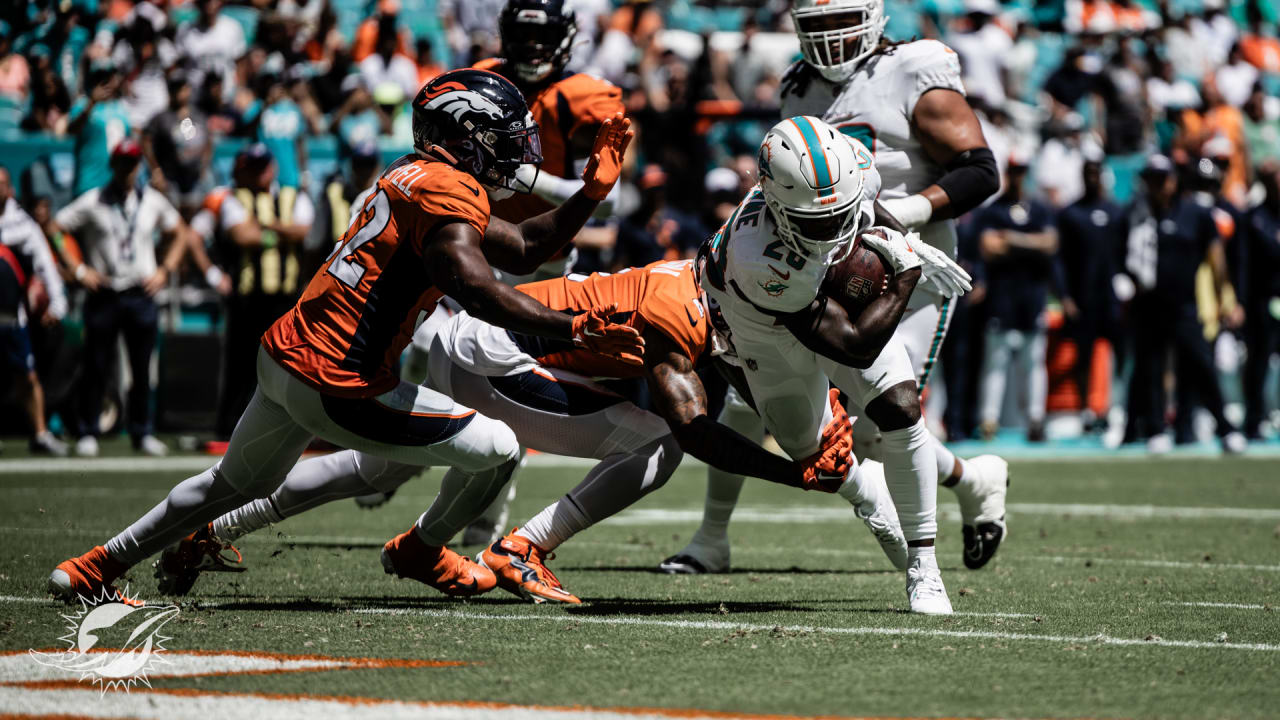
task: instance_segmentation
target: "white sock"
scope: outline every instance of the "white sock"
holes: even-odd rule
[[[742,476],[731,474],[714,468],[709,467],[707,492],[704,504],[704,513],[701,524],[695,535],[695,540],[710,544],[727,541],[727,529],[733,512],[738,502],[741,490],[746,479]]]
[[[960,462],[959,458],[953,453],[939,440],[935,436],[933,445],[938,469],[938,477],[939,483],[948,486],[955,485],[951,481],[956,462]]]
[[[544,551],[550,552],[574,535],[590,526],[591,521],[568,494],[546,507],[516,531],[515,535],[524,538]]]
[[[938,468],[934,451],[934,441],[922,418],[911,427],[882,433],[883,437],[885,480],[897,510],[904,536],[908,542],[935,537],[937,532],[936,507]]]
[[[245,535],[282,521],[284,517],[277,511],[270,498],[261,498],[252,501],[221,516],[212,521],[214,536],[224,542],[231,542]]]
[[[918,559],[923,563],[936,565],[936,552],[935,546],[926,546],[920,547],[908,546],[908,564],[914,564]]]
[[[837,494],[844,498],[853,505],[857,506],[865,499],[861,491],[864,480],[863,467],[868,464],[876,461],[865,460],[850,470],[845,480],[837,491]]]

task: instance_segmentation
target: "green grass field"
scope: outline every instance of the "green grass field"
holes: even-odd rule
[[[377,560],[381,543],[408,526],[435,495],[438,472],[409,484],[383,508],[362,512],[350,501],[337,502],[248,538],[242,544],[249,573],[203,577],[166,629],[168,650],[221,650],[364,658],[464,661],[451,667],[381,667],[270,674],[233,674],[152,680],[157,692],[224,698],[268,693],[601,708],[663,708],[748,713],[843,716],[1261,718],[1280,715],[1280,460],[1174,459],[1013,463],[1009,539],[989,568],[972,573],[961,565],[958,517],[950,491],[940,488],[940,561],[957,615],[935,619],[904,614],[903,576],[892,570],[869,534],[838,498],[749,483],[732,528],[734,572],[721,576],[669,577],[651,571],[660,559],[683,546],[701,509],[704,470],[687,464],[664,489],[612,521],[565,544],[550,567],[586,604],[574,608],[526,605],[500,590],[470,601],[447,600],[430,589],[385,575]],[[0,712],[51,712],[38,684],[18,685],[27,649],[59,647],[64,607],[42,598],[45,578],[56,562],[102,542],[156,501],[185,471],[116,471],[19,472],[0,467],[0,650],[11,653],[0,677]],[[572,486],[584,469],[543,465],[523,471],[512,521],[520,521]],[[148,695],[64,690],[61,713],[88,714],[108,699],[125,715],[147,715]],[[130,574],[131,590],[156,601],[149,565]]]

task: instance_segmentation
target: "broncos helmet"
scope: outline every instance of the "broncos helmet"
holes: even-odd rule
[[[516,77],[522,82],[531,84],[540,82],[563,69],[570,59],[573,42],[577,32],[576,13],[565,7],[565,0],[508,0],[500,16],[499,29],[503,55],[511,64]]]
[[[500,190],[528,192],[528,188],[519,187],[515,180],[516,169],[522,164],[540,164],[542,159],[538,128],[520,91],[506,78],[485,70],[462,69],[444,73],[423,86],[413,103],[413,129],[415,150],[424,154],[446,153],[449,163],[471,175],[488,187]]]

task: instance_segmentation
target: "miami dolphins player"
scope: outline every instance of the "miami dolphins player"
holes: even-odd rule
[[[965,100],[956,53],[933,39],[891,44],[881,37],[886,20],[883,0],[796,0],[791,11],[803,55],[783,76],[781,103],[783,117],[806,114],[819,116],[872,151],[883,185],[879,198],[882,209],[908,229],[917,230],[924,242],[953,257],[957,237],[952,219],[975,208],[999,188],[998,169],[973,112]],[[962,516],[965,566],[976,570],[991,560],[1005,534],[1005,497],[1008,478],[1007,463],[991,454],[963,461],[932,437],[939,481],[956,492]],[[660,565],[665,572],[726,572],[730,564],[727,526],[744,480],[710,469],[703,521],[689,545]],[[919,390],[925,387],[950,321],[949,303],[935,288],[924,282],[918,286],[892,342],[906,351]],[[761,419],[731,390],[721,422],[752,438],[764,432]],[[878,457],[883,448],[873,415],[851,410],[860,419],[855,425],[855,450],[860,457]],[[904,405],[918,405],[918,398],[900,395],[892,399]],[[878,213],[878,222],[890,222]]]
[[[969,276],[944,253],[887,227],[870,234],[881,180],[868,149],[816,117],[800,116],[781,121],[767,133],[758,155],[759,182],[700,253],[700,282],[711,304],[727,326],[730,354],[745,378],[748,398],[781,448],[795,459],[815,451],[824,418],[823,394],[829,381],[846,394],[854,407],[863,408],[884,431],[884,474],[855,470],[839,490],[880,541],[893,563],[907,572],[907,595],[912,612],[947,615],[952,610],[934,557],[936,463],[917,403],[903,403],[902,397],[916,397],[916,381],[902,344],[889,342],[896,322],[885,322],[881,341],[861,344],[875,348],[874,354],[853,355],[813,338],[814,309],[827,302],[818,292],[828,268],[847,256],[859,236],[889,260],[895,282],[922,281],[947,298],[969,290]],[[906,309],[909,288],[896,312]]]

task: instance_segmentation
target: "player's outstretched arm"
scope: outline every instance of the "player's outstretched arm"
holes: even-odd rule
[[[485,236],[484,253],[495,268],[516,274],[529,274],[569,243],[591,217],[600,202],[605,199],[620,176],[623,155],[635,133],[630,128],[630,121],[620,115],[605,121],[597,135],[592,155],[583,173],[583,186],[559,206],[516,225],[496,218],[491,219]]]
[[[494,325],[518,332],[553,338],[571,339],[577,342],[589,329],[590,341],[584,344],[603,354],[618,358],[630,364],[639,364],[644,345],[636,330],[628,326],[604,322],[585,329],[583,321],[546,307],[528,295],[497,281],[481,247],[483,239],[474,227],[462,222],[453,222],[440,227],[427,242],[424,252],[425,267],[435,286],[458,302],[473,317]]]
[[[891,337],[921,276],[920,268],[916,267],[899,273],[892,278],[886,291],[868,305],[857,318],[851,318],[840,304],[820,295],[807,310],[783,317],[785,326],[807,348],[844,365],[857,368],[869,367]]]
[[[681,448],[692,456],[728,473],[751,476],[794,487],[832,491],[839,485],[830,487],[816,483],[813,472],[807,473],[805,463],[793,462],[765,450],[741,434],[709,417],[705,389],[695,370],[694,362],[665,334],[651,327],[644,334],[647,349],[645,357],[646,377],[656,411],[666,420]],[[825,437],[823,449],[833,455],[842,450],[846,455],[852,445],[835,447],[842,439]],[[833,422],[832,434],[843,432],[837,422]],[[843,477],[844,469],[826,474]]]

